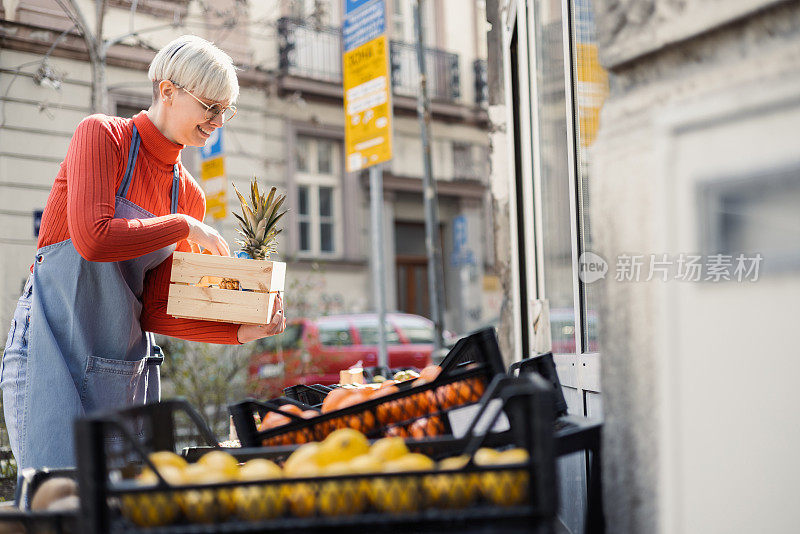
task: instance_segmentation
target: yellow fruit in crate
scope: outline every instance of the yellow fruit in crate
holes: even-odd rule
[[[446,458],[440,461],[437,466],[439,470],[457,470],[462,469],[466,466],[469,461],[470,457],[466,455],[457,456]]]
[[[398,514],[405,514],[417,512],[421,508],[423,495],[420,490],[417,477],[381,477],[372,479],[369,489],[369,499],[377,510],[385,513]]]
[[[367,494],[362,488],[360,479],[351,479],[337,480],[322,480],[319,485],[319,492],[317,496],[317,507],[320,513],[327,516],[354,515],[363,512],[367,504]],[[329,465],[325,470],[325,476],[349,475],[354,474],[352,462],[340,462]]]
[[[224,487],[220,488],[198,489],[190,489],[182,491],[179,500],[180,507],[189,521],[197,523],[211,523],[225,519],[235,511],[236,507],[233,494],[235,487]],[[183,472],[183,483],[187,485],[199,485],[204,484],[215,485],[233,481],[236,477],[232,476],[231,472],[218,466],[215,461],[207,461],[211,466],[199,462],[188,465]],[[238,466],[236,473],[238,477]]]
[[[419,453],[410,453],[390,461],[389,461],[384,464],[384,472],[398,472],[421,471],[431,470],[434,468],[435,464],[433,460],[427,456]]]
[[[432,475],[424,477],[423,484],[428,498],[434,507],[455,508],[463,508],[468,506],[477,499],[480,494],[480,477],[474,473],[459,472],[467,465],[470,457],[462,455],[445,459],[438,463],[438,467],[442,474]]]
[[[283,491],[283,486],[279,484],[270,484],[261,486],[257,485],[242,486],[234,489],[233,494],[237,515],[245,519],[253,521],[272,519],[281,515],[285,509],[286,501]],[[263,481],[279,479],[283,477],[283,471],[274,463],[265,459],[254,459],[245,463],[241,468],[239,474],[239,481]]]
[[[504,470],[487,472],[480,475],[480,485],[483,496],[492,503],[499,506],[511,506],[521,504],[528,498],[528,471],[524,469],[508,469]],[[525,463],[529,460],[529,453],[524,449],[516,448],[500,452],[492,450],[492,454],[486,453],[481,459],[480,465],[495,466],[513,465]],[[478,464],[478,452],[475,459]]]
[[[319,442],[309,442],[298,447],[289,457],[284,464],[284,472],[286,476],[293,477],[304,476],[296,472],[306,470],[309,466],[318,470],[319,466],[316,459],[320,446]]]
[[[496,462],[496,465],[507,465],[527,463],[529,459],[529,454],[527,450],[522,448],[513,448],[500,453]]]
[[[227,480],[234,480],[238,478],[239,472],[238,462],[235,457],[223,451],[217,450],[205,454],[196,462],[211,470],[220,472]]]
[[[153,527],[169,525],[176,520],[180,512],[180,508],[176,492],[166,491],[148,493],[139,493],[123,495],[120,500],[122,514],[140,527]],[[158,470],[166,482],[173,486],[180,486],[182,479],[181,470],[171,465],[162,465]],[[148,486],[155,486],[160,482],[157,476],[151,469],[145,469],[136,479],[137,485]]]
[[[374,457],[381,462],[386,462],[396,459],[409,453],[408,447],[407,447],[403,438],[397,437],[389,437],[380,439],[374,442],[370,448],[369,455]]]
[[[160,471],[162,467],[169,466],[182,470],[188,466],[188,462],[182,457],[170,451],[158,451],[150,454],[148,457],[151,462],[155,465],[156,469]]]
[[[481,448],[477,450],[474,456],[474,460],[475,464],[479,466],[490,465],[494,465],[500,453],[494,449],[488,448]]]
[[[350,471],[353,473],[363,474],[376,473],[382,471],[383,465],[379,459],[371,454],[365,454],[367,455],[362,455],[355,458],[349,462]]]
[[[338,462],[346,462],[358,456],[368,453],[370,448],[369,442],[364,434],[352,428],[345,428],[336,430],[326,437],[320,444],[319,449],[316,455],[316,460],[319,465],[325,466]]]
[[[316,507],[316,499],[317,483],[287,481],[283,491],[290,513],[298,517],[307,517],[314,514]],[[314,478],[323,474],[323,468],[317,464],[315,458],[320,443],[312,442],[299,447],[287,460],[284,465],[284,473],[287,477],[300,478]]]

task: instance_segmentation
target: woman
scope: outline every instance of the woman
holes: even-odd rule
[[[155,56],[148,73],[153,85],[153,104],[132,119],[93,114],[79,124],[54,183],[42,219],[35,263],[17,306],[3,357],[0,384],[9,439],[19,468],[74,466],[72,420],[92,411],[159,399],[158,355],[153,352],[152,332],[195,341],[228,344],[242,343],[282,332],[286,325],[280,300],[269,325],[257,326],[177,319],[165,314],[173,250],[209,250],[214,254],[229,255],[228,245],[218,232],[201,222],[205,212],[204,193],[179,161],[183,146],[203,146],[211,133],[234,115],[239,88],[231,58],[204,39],[185,35],[168,44]]]

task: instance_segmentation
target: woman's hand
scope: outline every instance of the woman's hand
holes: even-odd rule
[[[208,250],[213,254],[224,256],[230,256],[230,250],[226,241],[215,229],[192,217],[187,215],[183,215],[189,226],[189,235],[187,239],[195,243]]]
[[[280,334],[285,330],[286,324],[283,307],[282,297],[280,293],[276,296],[272,319],[268,325],[240,325],[237,336],[240,343],[245,343],[273,335]]]

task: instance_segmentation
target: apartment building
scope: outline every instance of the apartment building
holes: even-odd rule
[[[195,0],[108,0],[105,4],[103,38],[108,41],[106,65],[108,113],[129,116],[150,105],[151,87],[145,72],[155,50],[179,34],[192,33],[203,36],[230,53],[240,69],[241,92],[237,117],[222,129],[226,179],[242,189],[255,174],[263,185],[275,185],[288,194],[288,212],[278,257],[288,262],[288,313],[303,314],[369,311],[373,308],[370,272],[369,184],[366,172],[345,173],[343,157],[344,120],[341,80],[341,3],[337,0],[256,0],[209,3]],[[48,0],[21,0],[0,5],[0,286],[0,320],[6,325],[34,255],[37,221],[76,124],[91,111],[91,68],[86,43],[65,11],[80,8],[91,27],[96,27],[95,3]],[[491,204],[488,187],[488,118],[486,110],[486,30],[484,1],[427,0],[423,18],[431,106],[433,172],[438,184],[440,227],[445,273],[446,329],[463,332],[493,319],[499,311],[499,289],[494,270]],[[384,165],[384,232],[388,308],[429,316],[422,193],[423,159],[416,101],[418,83],[412,0],[386,0],[391,53],[395,135],[393,160]],[[227,197],[227,217],[211,221],[231,243],[235,237],[235,221],[230,213],[240,208],[231,188]],[[199,179],[200,150],[184,149],[184,164]]]

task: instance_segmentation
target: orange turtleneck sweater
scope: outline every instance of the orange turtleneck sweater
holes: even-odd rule
[[[177,243],[177,250],[188,251],[193,249],[188,241],[189,227],[185,220],[176,214],[170,214],[174,163],[179,163],[180,187],[177,211],[203,221],[205,213],[205,200],[202,190],[180,162],[180,151],[184,147],[167,139],[143,111],[131,119],[98,115],[93,115],[83,120],[76,130],[49,196],[42,218],[38,243],[38,248],[70,239],[78,252],[85,260],[107,262],[128,260]],[[218,322],[177,319],[166,314],[167,301],[172,260],[172,256],[145,275],[141,324],[143,330],[194,341],[228,344],[238,344],[238,325]],[[156,216],[148,219],[128,219],[114,218],[116,193],[122,180],[132,138],[134,123],[141,137],[141,144],[127,199]]]

